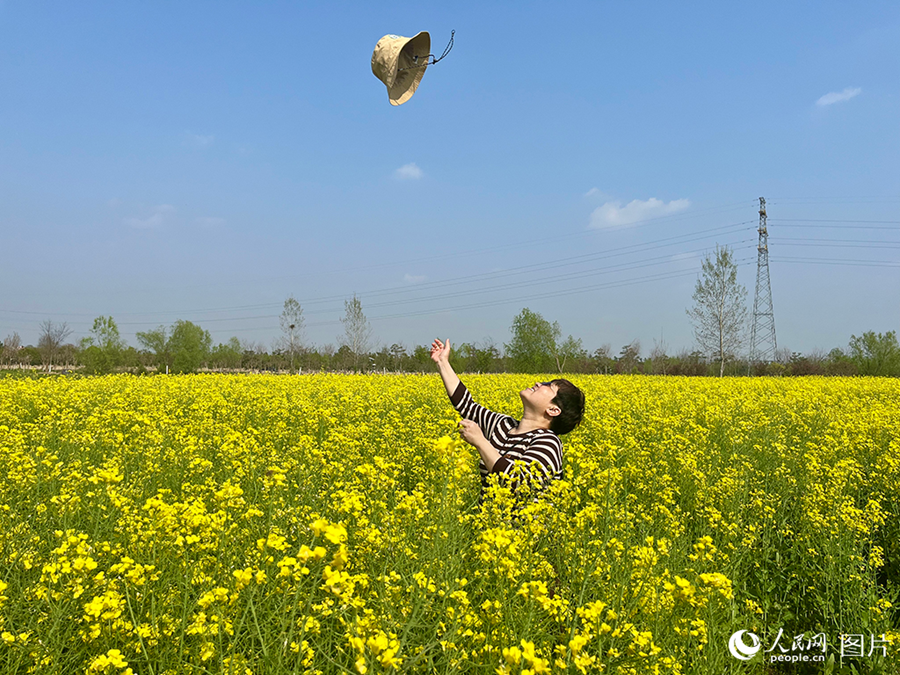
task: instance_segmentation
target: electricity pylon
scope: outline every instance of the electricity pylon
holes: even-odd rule
[[[759,234],[757,276],[753,310],[749,360],[748,365],[748,375],[752,372],[753,364],[759,361],[774,360],[777,347],[775,329],[769,273],[767,239],[767,219],[765,198],[759,197]]]

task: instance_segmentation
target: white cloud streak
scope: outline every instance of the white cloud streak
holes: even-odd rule
[[[167,204],[155,206],[152,215],[146,218],[139,218],[133,217],[123,219],[124,224],[137,229],[153,229],[162,226],[169,215],[175,211],[175,207]]]
[[[203,227],[216,227],[221,226],[225,224],[225,219],[220,217],[198,217],[195,222],[199,225]]]
[[[609,201],[613,199],[613,196],[603,191],[596,187],[593,187],[583,194],[584,198],[589,199],[595,202],[604,201]]]
[[[862,90],[861,88],[846,88],[841,92],[831,92],[821,97],[816,101],[816,105],[821,106],[828,106],[840,102],[849,100],[860,94]]]
[[[403,280],[405,283],[414,284],[420,283],[426,281],[426,276],[422,275],[411,275],[407,273],[404,275]]]
[[[620,201],[608,201],[593,211],[590,218],[590,227],[598,229],[632,225],[648,219],[669,215],[685,210],[690,206],[690,201],[686,199],[677,199],[667,203],[655,198],[651,198],[643,201],[635,199],[623,207]]]
[[[394,175],[397,178],[401,180],[417,180],[422,178],[424,174],[420,167],[419,167],[414,163],[409,163],[395,170]]]
[[[186,132],[186,139],[189,144],[199,147],[207,147],[213,144],[215,137],[214,135],[207,135],[195,134],[190,132]]]

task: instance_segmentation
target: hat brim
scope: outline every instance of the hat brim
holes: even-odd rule
[[[389,102],[396,107],[410,99],[418,88],[426,69],[425,63],[430,52],[430,34],[424,31],[410,38],[401,47],[398,57],[392,85],[388,87]],[[413,57],[418,57],[418,61]]]

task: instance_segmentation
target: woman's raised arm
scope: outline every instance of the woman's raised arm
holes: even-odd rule
[[[431,358],[437,363],[440,374],[448,395],[452,397],[456,391],[459,384],[460,380],[449,363],[450,347],[449,339],[442,343],[439,339],[435,339],[431,348]]]

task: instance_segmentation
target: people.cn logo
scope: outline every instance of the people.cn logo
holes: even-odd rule
[[[741,660],[750,660],[756,655],[760,648],[760,639],[754,633],[742,630],[736,632],[730,637],[729,644],[729,650],[732,656]],[[751,645],[746,644],[743,639],[745,632],[751,642]]]

